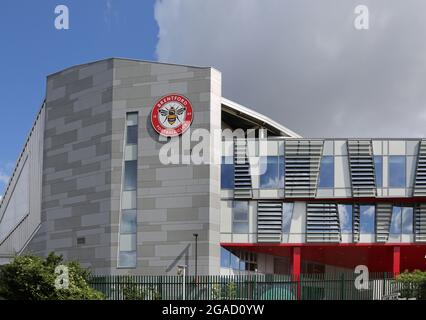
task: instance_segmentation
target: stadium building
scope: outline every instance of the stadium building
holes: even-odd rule
[[[0,205],[0,262],[5,263],[14,256],[29,252],[44,256],[53,251],[70,260],[77,260],[97,274],[137,274],[144,275],[175,274],[178,265],[188,265],[188,274],[292,274],[296,277],[301,273],[330,273],[353,270],[358,265],[367,265],[370,271],[400,272],[406,269],[426,269],[426,140],[410,139],[304,138],[265,116],[222,97],[221,73],[213,68],[176,65],[114,58],[76,66],[48,76],[45,99],[21,153]],[[198,156],[209,161],[195,161]],[[200,153],[200,141],[204,148]]]

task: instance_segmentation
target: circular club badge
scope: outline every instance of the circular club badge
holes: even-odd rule
[[[191,125],[193,118],[193,112],[191,104],[187,98],[178,94],[170,94],[159,99],[154,106],[151,113],[151,120],[153,128],[160,134],[164,136],[171,137],[178,136],[187,130]]]

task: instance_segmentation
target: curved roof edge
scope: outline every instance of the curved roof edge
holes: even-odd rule
[[[249,117],[254,118],[260,122],[265,126],[269,126],[280,132],[284,135],[286,135],[291,138],[302,138],[302,136],[280,124],[276,122],[268,117],[253,110],[243,106],[226,98],[222,97],[222,104],[236,111]]]

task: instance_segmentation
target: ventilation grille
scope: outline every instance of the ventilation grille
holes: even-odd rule
[[[323,140],[289,140],[286,141],[285,148],[285,197],[315,197],[319,173],[319,169],[323,146]]]
[[[421,140],[419,144],[417,163],[416,173],[414,187],[413,196],[426,196],[426,140]]]
[[[426,204],[418,204],[415,209],[415,241],[418,242],[426,242]]]
[[[258,216],[257,220],[257,242],[279,243],[281,242],[282,230],[282,202],[258,201],[258,207],[257,212]]]
[[[306,238],[306,242],[340,242],[340,228],[338,210],[337,204],[308,203],[307,206]]]
[[[348,145],[348,151],[350,172],[352,187],[352,193],[353,197],[375,197],[376,195],[375,172],[372,145],[371,140],[348,140],[347,147]]]
[[[234,139],[234,198],[239,199],[245,199],[252,198],[252,187],[249,162],[247,156],[247,143],[246,139],[236,138],[238,139]]]
[[[358,204],[354,204],[353,207],[353,242],[355,243],[359,242],[360,238],[360,205]]]
[[[376,206],[376,242],[385,242],[388,240],[392,214],[392,205],[390,204],[383,204],[378,203]]]

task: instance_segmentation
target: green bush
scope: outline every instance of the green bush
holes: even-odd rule
[[[136,282],[130,277],[126,278],[125,277],[126,284],[124,285],[123,292],[124,300],[161,300],[161,295],[155,288],[151,286],[142,288],[141,285]]]
[[[19,256],[14,258],[11,263],[0,266],[0,297],[9,300],[99,300],[104,299],[103,294],[95,290],[88,285],[87,280],[90,275],[88,271],[84,269],[76,262],[63,263],[63,257],[51,252],[46,259],[30,255]],[[58,276],[54,271],[58,265],[63,265],[68,268],[69,282],[68,288],[58,289],[54,286]]]
[[[406,271],[397,277],[397,282],[402,285],[400,292],[402,298],[415,298],[421,300],[426,300],[426,273],[419,270],[415,270],[414,272],[408,272]]]

